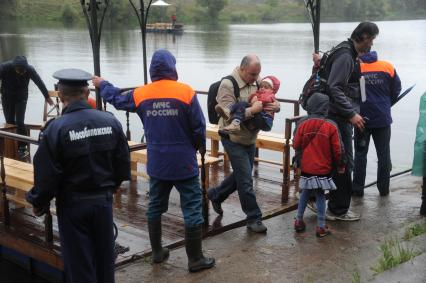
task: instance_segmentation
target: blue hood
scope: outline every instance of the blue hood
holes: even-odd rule
[[[371,51],[359,57],[362,62],[367,63],[372,63],[377,61],[378,60],[378,56],[376,51]]]
[[[178,75],[176,69],[176,60],[174,56],[167,50],[163,49],[159,49],[154,53],[151,61],[150,70],[150,76],[152,82],[165,79],[177,81]]]

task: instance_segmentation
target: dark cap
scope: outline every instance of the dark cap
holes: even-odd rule
[[[89,73],[85,71],[79,69],[75,69],[69,68],[71,69],[64,69],[57,71],[53,74],[53,77],[59,80],[59,84],[63,84],[63,85],[80,87],[81,86],[88,86],[88,85],[87,81],[92,79],[92,74]]]

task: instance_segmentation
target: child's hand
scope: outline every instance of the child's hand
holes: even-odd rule
[[[344,174],[345,172],[345,166],[341,166],[340,168],[339,166],[337,170],[338,174]]]
[[[263,109],[263,107],[262,102],[258,101],[255,101],[250,108],[251,108],[251,113],[254,114],[261,112]]]
[[[251,104],[252,104],[257,101],[258,101],[257,95],[256,97],[255,95],[251,98],[250,103]]]

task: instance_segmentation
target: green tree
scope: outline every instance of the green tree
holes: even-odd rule
[[[227,0],[197,0],[198,5],[202,6],[207,8],[207,13],[208,17],[212,20],[214,20],[218,19],[219,14],[227,4]]]

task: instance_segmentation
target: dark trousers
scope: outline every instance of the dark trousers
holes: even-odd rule
[[[17,133],[21,135],[28,135],[27,129],[24,122],[25,120],[25,114],[26,110],[27,100],[16,101],[13,97],[12,99],[2,94],[2,105],[6,123],[16,125],[17,127]],[[19,147],[23,147],[27,144],[19,141]]]
[[[353,150],[352,141],[353,127],[351,123],[348,122],[332,116],[329,118],[336,122],[340,133],[344,149],[344,158],[346,162],[345,174],[334,174],[333,179],[334,183],[336,184],[337,190],[330,191],[329,196],[328,208],[333,214],[338,215],[342,215],[346,213],[349,209],[351,201],[352,183],[352,173],[354,161],[353,160]]]
[[[67,199],[66,203],[57,203],[57,212],[62,255],[64,261],[66,280],[67,283],[74,283],[114,282],[114,251],[113,228],[112,205],[112,196],[110,195],[95,199],[82,199],[76,198],[72,200]]]
[[[377,185],[378,189],[381,194],[387,194],[389,191],[390,173],[392,165],[391,166],[390,149],[391,127],[389,127],[365,129],[361,132],[356,131],[354,143],[355,145],[355,160],[353,184],[353,191],[361,191],[364,189],[366,173],[367,160],[367,156],[371,135],[375,145],[378,160],[377,179]]]
[[[233,172],[225,178],[219,186],[208,190],[209,199],[215,202],[222,202],[231,194],[236,191],[238,191],[240,201],[242,209],[247,216],[247,221],[251,222],[262,219],[262,214],[256,200],[256,196],[253,187],[252,173],[255,153],[255,145],[243,145],[233,142],[228,139],[222,138],[222,143],[231,163]]]

